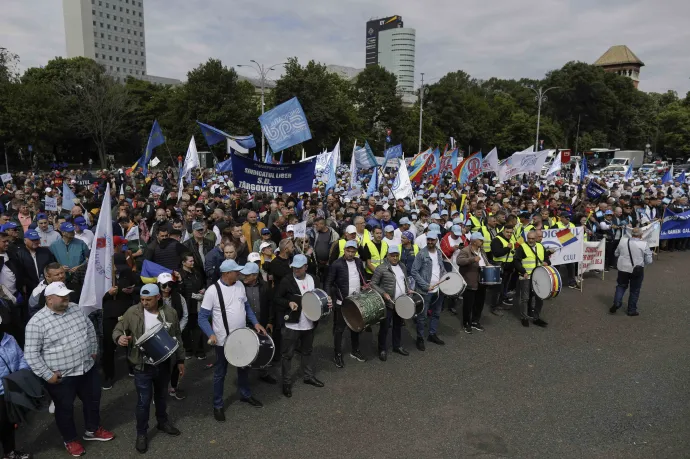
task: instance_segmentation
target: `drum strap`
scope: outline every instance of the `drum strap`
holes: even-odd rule
[[[216,287],[217,293],[218,298],[220,306],[221,314],[224,326],[226,332],[226,336],[229,335],[229,327],[227,318],[226,314],[226,310],[222,293],[220,286],[218,282],[213,285]]]

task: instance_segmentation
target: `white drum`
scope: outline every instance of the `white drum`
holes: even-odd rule
[[[447,296],[456,297],[462,295],[466,288],[466,283],[464,279],[460,274],[453,272],[449,272],[442,277],[440,282],[439,289]]]
[[[227,338],[224,347],[224,353],[225,357],[230,364],[236,367],[264,368],[270,363],[274,355],[275,349],[274,343],[272,339],[269,335],[260,335],[250,328],[239,328],[231,332]]]

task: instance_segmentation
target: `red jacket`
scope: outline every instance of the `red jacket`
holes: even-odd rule
[[[450,230],[441,238],[440,247],[442,252],[447,258],[451,258],[456,249],[465,247],[469,245],[469,241],[464,234],[460,237],[462,242],[459,246],[451,246],[450,242],[450,238],[451,238],[453,234]]]

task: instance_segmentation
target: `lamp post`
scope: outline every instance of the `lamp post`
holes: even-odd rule
[[[267,74],[278,66],[287,64],[286,62],[274,64],[269,67],[263,65],[252,59],[249,61],[253,64],[240,64],[235,67],[242,68],[250,68],[256,71],[260,77],[261,87],[261,111],[262,115],[264,114],[265,104],[265,83]],[[265,153],[265,137],[262,129],[262,154],[261,161],[265,160],[264,159]]]
[[[421,152],[422,144],[422,133],[423,111],[424,90],[425,92],[424,84],[424,73],[421,73],[421,83],[419,91],[420,93],[420,104],[419,110],[420,108],[419,116],[420,120],[419,121],[419,139],[418,152]]]
[[[534,148],[535,153],[538,149],[539,143],[540,115],[542,103],[548,100],[546,94],[549,90],[560,88],[558,87],[550,87],[545,90],[541,87],[535,89],[534,87],[528,86],[524,86],[531,90],[536,94],[535,99],[538,105],[538,113],[536,134],[536,138]]]

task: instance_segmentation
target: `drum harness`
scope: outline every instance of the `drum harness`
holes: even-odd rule
[[[534,272],[537,267],[543,266],[543,261],[539,259],[537,250],[532,248],[527,244],[524,245],[528,246],[533,253],[537,262],[537,264],[530,275],[529,297],[528,298],[528,312],[533,312],[532,304],[532,300],[534,296],[534,291],[532,285],[533,284],[532,279]],[[524,247],[523,250],[524,252]]]
[[[218,300],[219,300],[220,307],[223,323],[226,333],[226,339],[230,334],[228,322],[226,315],[226,310],[224,301],[221,289],[218,280],[214,285],[217,291]]]

